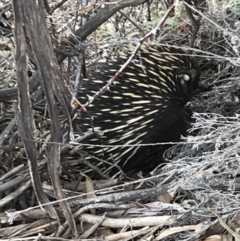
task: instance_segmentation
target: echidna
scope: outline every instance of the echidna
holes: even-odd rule
[[[185,108],[185,104],[189,101],[199,85],[200,72],[198,67],[194,60],[181,50],[171,47],[143,44],[134,60],[125,70],[123,74],[114,83],[110,90],[94,101],[88,108],[88,110],[94,119],[93,126],[96,130],[100,130],[105,134],[99,139],[96,135],[87,140],[89,144],[106,145],[111,145],[111,147],[97,147],[89,146],[84,148],[88,153],[111,163],[118,163],[124,170],[129,171],[128,166],[134,169],[142,166],[143,170],[147,164],[157,163],[155,152],[167,148],[161,145],[151,146],[140,146],[143,144],[178,141],[181,135],[185,135],[188,127],[188,114]],[[126,61],[133,50],[133,47],[128,45],[123,48],[114,59],[103,65],[99,66],[99,70],[90,76],[88,80],[84,80],[83,85],[79,94],[79,100],[84,104],[87,100],[87,95],[91,96],[103,86],[107,83],[107,82]],[[90,119],[87,113],[83,113],[78,123],[83,132],[92,129]],[[119,145],[129,145],[124,147],[119,147]]]

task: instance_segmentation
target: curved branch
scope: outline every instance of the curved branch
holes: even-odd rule
[[[122,9],[127,7],[139,5],[144,3],[148,1],[146,0],[121,0],[123,1],[119,1],[116,5],[116,1],[112,1],[112,5],[111,2],[110,2],[94,16],[83,26],[74,32],[72,36],[70,36],[69,41],[70,45],[74,45],[78,43],[78,39],[80,41],[84,40],[93,32],[106,21],[113,15],[118,11]],[[65,56],[60,56],[58,60],[59,64],[60,63],[67,57]]]

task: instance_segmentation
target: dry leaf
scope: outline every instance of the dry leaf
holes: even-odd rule
[[[197,225],[188,225],[190,226],[175,227],[167,229],[160,233],[160,235],[159,235],[154,239],[157,241],[169,236],[180,232],[195,230],[197,227]]]
[[[234,218],[232,222],[236,228],[239,228],[240,226],[240,212],[238,213],[237,214]]]
[[[98,229],[97,232],[97,236],[100,237],[104,237],[109,236],[114,234],[110,229],[105,227],[102,227]]]
[[[212,235],[202,241],[233,241],[233,236],[229,234],[227,235]]]
[[[91,178],[89,177],[85,174],[81,173],[81,175],[83,175],[86,179],[86,186],[87,198],[92,198],[96,195],[93,194],[95,190],[94,188],[94,184]],[[90,209],[91,213],[95,215],[95,209],[91,209],[91,211]]]
[[[205,241],[222,241],[222,239],[220,235],[214,235],[210,236],[207,238],[203,240]]]
[[[218,215],[213,212],[217,217],[221,225],[234,237],[235,237],[235,239],[236,241],[240,241],[240,237],[239,233],[238,233],[234,231],[227,225],[225,221],[218,216]]]
[[[170,203],[171,201],[171,195],[169,193],[165,193],[157,196],[158,200],[164,203]]]

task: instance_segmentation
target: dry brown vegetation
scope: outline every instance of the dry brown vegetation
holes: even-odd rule
[[[239,240],[238,229],[240,224],[239,211],[240,198],[238,191],[240,184],[239,174],[240,98],[240,57],[240,1],[182,1],[175,7],[172,1],[161,1],[129,0],[106,2],[32,0],[14,0],[0,2],[0,131],[0,240],[132,240],[234,240]],[[80,76],[86,71],[93,71],[114,51],[124,43],[132,43],[136,45],[144,41],[153,41],[179,47],[195,57],[200,65],[202,73],[201,81],[211,88],[196,95],[189,105],[194,114],[194,123],[187,136],[165,152],[166,162],[147,175],[138,172],[134,180],[116,176],[107,179],[98,168],[86,164],[82,155],[81,163],[85,167],[80,170],[75,170],[74,160],[63,162],[83,150],[82,146],[73,141],[69,142],[65,137],[73,135],[71,121],[86,105],[77,101],[76,95],[79,88]],[[90,173],[94,167],[102,177],[97,179]],[[61,136],[61,127],[65,126],[65,136]],[[157,26],[158,36],[153,38]]]

